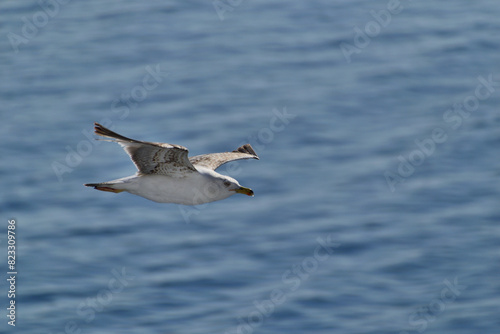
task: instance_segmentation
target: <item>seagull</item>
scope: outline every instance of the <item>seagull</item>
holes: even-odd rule
[[[137,168],[137,173],[131,176],[101,183],[89,183],[84,185],[102,191],[117,193],[125,191],[156,202],[165,203],[174,203],[186,205],[198,205],[224,199],[238,193],[254,197],[254,193],[250,188],[242,187],[237,180],[231,177],[217,173],[215,169],[228,162],[243,159],[260,159],[257,155],[250,144],[245,144],[231,152],[204,154],[188,158],[188,149],[182,146],[172,144],[141,141],[128,138],[112,131],[98,123],[94,123],[96,134],[103,137],[110,138],[101,140],[116,142],[122,146]]]

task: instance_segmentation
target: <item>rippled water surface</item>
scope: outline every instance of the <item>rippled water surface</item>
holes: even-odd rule
[[[0,332],[36,333],[498,333],[500,296],[499,117],[500,91],[500,5],[495,1],[270,1],[69,1],[6,1],[0,5],[1,133],[1,243],[2,264]],[[111,125],[115,131],[133,138],[188,146],[191,155],[232,150],[249,141],[261,159],[237,162],[219,169],[255,191],[255,198],[240,195],[199,207],[158,204],[126,193],[113,194],[82,187],[83,183],[103,181],[134,174],[134,166],[118,145],[93,140],[92,127],[95,120]],[[14,218],[17,224],[16,329],[7,324],[7,220]]]

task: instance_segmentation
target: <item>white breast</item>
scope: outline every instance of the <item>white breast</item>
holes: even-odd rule
[[[183,177],[178,178],[169,176],[157,175],[143,175],[130,180],[125,189],[131,193],[157,202],[166,203],[174,203],[188,205],[197,205],[224,199],[234,194],[234,191],[229,191],[223,187],[218,186],[215,181],[217,173],[205,168],[199,167],[199,173],[190,173]]]

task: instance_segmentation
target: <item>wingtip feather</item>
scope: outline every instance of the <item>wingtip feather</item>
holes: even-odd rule
[[[252,146],[249,144],[244,144],[232,152],[237,152],[244,153],[252,155],[255,159],[260,160],[257,154],[254,150]]]
[[[124,141],[134,141],[130,139],[115,132],[114,132],[100,124],[96,122],[94,122],[94,131],[97,135],[105,137],[112,138]]]

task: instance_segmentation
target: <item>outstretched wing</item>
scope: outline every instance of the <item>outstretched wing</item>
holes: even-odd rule
[[[137,168],[140,174],[155,174],[172,176],[182,174],[188,172],[197,172],[188,158],[188,149],[182,146],[164,143],[158,143],[139,141],[125,137],[116,133],[97,123],[94,123],[95,127],[95,134],[112,139],[112,141],[119,143],[130,157]]]
[[[189,158],[189,160],[193,165],[202,166],[214,170],[226,163],[231,161],[243,159],[255,159],[259,160],[259,158],[254,150],[250,144],[246,144],[231,152],[217,153],[199,155]]]

